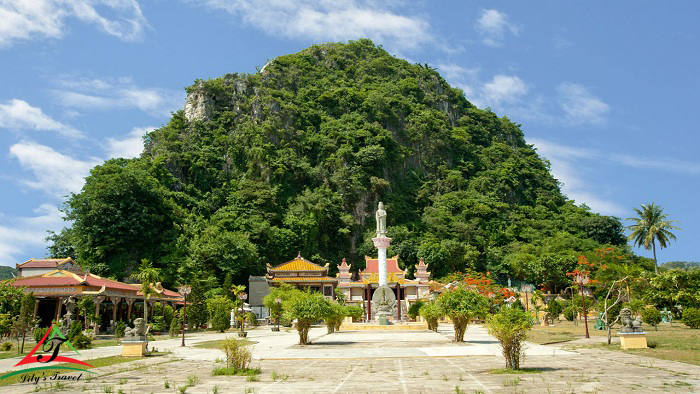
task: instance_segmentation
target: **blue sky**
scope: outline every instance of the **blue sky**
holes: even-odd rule
[[[681,226],[677,242],[659,252],[659,261],[700,260],[693,245],[700,236],[700,215],[697,206],[700,172],[699,146],[700,104],[700,29],[697,23],[700,7],[697,1],[659,2],[618,1],[566,2],[423,1],[149,0],[0,0],[0,253],[0,266],[44,256],[46,230],[59,230],[65,225],[58,210],[66,194],[79,191],[90,168],[111,157],[136,157],[141,151],[140,136],[168,121],[170,112],[184,107],[184,88],[198,78],[214,78],[229,72],[253,72],[277,55],[293,53],[315,43],[367,37],[397,56],[436,67],[451,85],[463,88],[467,99],[481,107],[488,107],[522,125],[527,141],[551,162],[554,175],[564,183],[563,191],[578,203],[585,203],[594,211],[625,218],[633,215],[632,207],[655,201]]]

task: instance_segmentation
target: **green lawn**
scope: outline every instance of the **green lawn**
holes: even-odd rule
[[[213,340],[209,341],[205,341],[197,343],[192,346],[198,348],[215,349],[219,349],[221,344],[224,340]],[[252,341],[244,338],[239,340],[243,342],[244,346],[249,346],[249,345],[257,343],[256,341]]]
[[[651,345],[656,344],[656,348],[624,350],[620,349],[619,343],[614,343],[609,346],[605,343],[601,343],[586,345],[577,345],[575,346],[626,352],[637,355],[682,362],[700,365],[700,329],[691,329],[680,322],[672,325],[666,324],[658,325],[658,332],[652,327],[644,326],[647,333],[647,340]],[[575,327],[572,322],[566,321],[560,323],[553,327],[543,327],[539,325],[534,326],[528,336],[528,341],[541,344],[563,342],[583,338],[585,333],[583,323]],[[607,336],[607,331],[598,331],[593,329],[594,321],[589,321],[589,332],[591,336]],[[616,337],[619,326],[614,326],[612,332],[613,337]]]

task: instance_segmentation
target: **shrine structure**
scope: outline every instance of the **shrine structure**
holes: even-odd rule
[[[35,297],[34,316],[41,319],[40,326],[48,327],[52,320],[61,320],[66,314],[71,316],[76,303],[81,297],[92,297],[95,304],[94,314],[99,322],[104,321],[104,324],[95,324],[94,331],[113,329],[116,321],[132,321],[132,309],[137,306],[143,310],[144,296],[141,291],[141,284],[129,284],[101,277],[84,271],[71,258],[59,259],[30,260],[17,266],[20,271],[20,277],[9,282],[11,286],[24,287],[24,292],[32,292]],[[166,303],[174,307],[183,303],[183,297],[178,293],[164,288],[159,282],[151,285],[156,293],[149,296],[149,312],[153,310],[153,306],[158,302],[164,307]],[[110,319],[100,319],[105,313]],[[142,312],[134,317],[142,317]]]

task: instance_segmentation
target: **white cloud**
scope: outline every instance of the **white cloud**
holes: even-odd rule
[[[563,145],[540,139],[527,138],[527,141],[535,146],[539,155],[549,160],[553,177],[562,183],[562,192],[578,204],[584,203],[595,212],[612,215],[622,215],[627,211],[618,204],[590,192],[595,188],[592,183],[588,182],[585,175],[585,162],[600,156],[595,152],[591,150]]]
[[[624,155],[613,155],[612,160],[623,165],[636,168],[660,169],[675,172],[686,173],[692,175],[696,175],[700,174],[700,163],[671,158],[660,158],[640,156]]]
[[[475,27],[482,38],[482,43],[489,46],[501,46],[507,33],[518,35],[519,29],[514,25],[509,22],[508,16],[504,13],[494,9],[486,9],[481,11],[480,15],[476,22]]]
[[[21,181],[25,186],[41,191],[50,196],[61,198],[71,192],[79,192],[84,183],[84,178],[88,175],[91,168],[102,161],[97,158],[89,158],[85,160],[79,160],[67,155],[58,152],[47,146],[27,141],[23,141],[10,146],[10,156],[16,158],[22,167],[31,171],[34,175],[34,179]]]
[[[106,148],[107,154],[109,158],[134,158],[140,156],[144,149],[143,136],[147,133],[153,131],[156,127],[138,127],[132,129],[125,138],[122,139],[108,138]]]
[[[522,79],[516,76],[495,75],[492,80],[484,84],[481,90],[481,94],[480,101],[484,102],[488,105],[497,106],[502,103],[511,102],[515,102],[523,96],[528,93],[528,88]]]
[[[293,38],[339,41],[367,37],[380,43],[400,49],[414,49],[431,40],[430,27],[426,21],[414,16],[406,16],[389,10],[385,2],[344,0],[337,1],[325,0],[320,1],[310,0],[291,1],[287,0],[203,0],[191,2],[200,3],[213,10],[226,12],[239,17],[246,23],[262,30],[271,35]]]
[[[72,137],[77,137],[82,136],[80,132],[69,126],[55,120],[42,112],[41,108],[31,106],[30,104],[23,100],[17,99],[13,99],[4,103],[0,103],[0,128],[4,128],[12,130],[26,130],[53,131],[65,136]]]
[[[184,93],[172,90],[155,88],[143,88],[134,84],[131,78],[126,77],[115,79],[70,78],[64,76],[55,82],[60,89],[52,90],[53,96],[58,100],[59,104],[69,108],[78,109],[95,109],[99,110],[130,109],[135,108],[154,116],[167,116],[173,111],[181,108],[184,101]]]
[[[573,124],[599,124],[604,122],[605,116],[610,110],[609,106],[604,102],[589,92],[587,88],[582,85],[569,82],[563,82],[557,88],[559,104],[565,115],[566,120]]]
[[[47,204],[43,204],[34,210],[36,216],[28,217],[10,217],[0,216],[0,265],[14,266],[17,263],[26,260],[26,256],[21,258],[19,255],[26,253],[29,249],[38,247],[44,245],[48,230],[59,231],[64,225],[62,218],[62,214],[55,205]],[[42,256],[30,256],[33,257],[44,257]]]
[[[66,29],[64,24],[67,18],[77,18],[83,22],[96,25],[106,33],[126,41],[132,41],[140,38],[147,23],[136,0],[25,0],[21,1],[5,0],[0,0],[0,47],[7,47],[19,40],[26,40],[50,38],[61,38],[64,34]],[[107,13],[111,14],[111,18],[104,15]],[[104,11],[99,13],[98,8]]]

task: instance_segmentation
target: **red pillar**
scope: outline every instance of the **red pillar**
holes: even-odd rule
[[[401,288],[399,283],[396,284],[397,288],[397,303],[398,311],[397,320],[400,321],[401,321]]]
[[[367,311],[368,321],[372,320],[371,319],[371,284],[368,284],[367,287],[367,307],[368,305]]]

